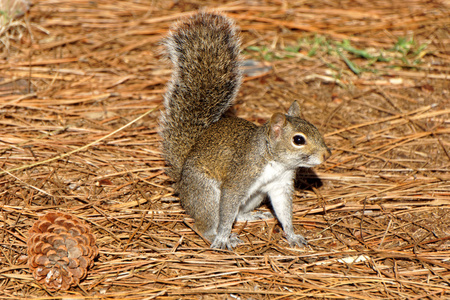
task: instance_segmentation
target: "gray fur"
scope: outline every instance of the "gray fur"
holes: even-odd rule
[[[307,242],[301,235],[295,234],[292,222],[292,198],[295,169],[299,167],[312,167],[321,163],[331,154],[318,130],[310,123],[300,118],[300,108],[297,102],[293,102],[287,114],[275,113],[265,125],[259,126],[240,118],[222,118],[224,113],[232,103],[240,87],[241,79],[239,56],[239,42],[233,22],[221,15],[200,13],[177,25],[165,41],[169,56],[174,66],[173,75],[164,98],[165,111],[161,119],[164,155],[171,168],[169,173],[176,182],[181,202],[187,213],[195,219],[196,228],[210,241],[213,248],[231,249],[243,241],[231,233],[233,224],[237,220],[251,220],[269,216],[265,214],[252,215],[251,211],[267,198],[271,201],[274,212],[281,224],[291,245],[303,245]]]
[[[190,150],[201,133],[213,123],[218,121],[233,102],[240,87],[242,74],[240,67],[239,51],[240,43],[233,21],[221,15],[211,14],[203,12],[195,15],[185,21],[178,23],[164,41],[169,57],[173,64],[173,71],[172,78],[168,85],[164,100],[165,111],[162,115],[161,121],[163,142],[163,152],[166,160],[171,167],[169,173],[175,180],[179,180],[182,167]]]

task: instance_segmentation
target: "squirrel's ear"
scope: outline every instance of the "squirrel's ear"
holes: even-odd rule
[[[270,122],[270,133],[269,131],[270,136],[274,138],[274,139],[278,139],[281,135],[284,127],[286,123],[286,118],[284,114],[278,113],[276,113],[272,115]]]
[[[288,110],[287,115],[294,117],[300,117],[300,107],[297,101],[295,99]]]

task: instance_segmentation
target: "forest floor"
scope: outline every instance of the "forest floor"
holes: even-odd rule
[[[371,1],[335,0],[174,1],[40,0],[31,2],[0,0],[0,298],[5,299],[181,299],[450,299],[450,2],[446,0]],[[166,166],[161,154],[158,124],[163,96],[172,66],[163,58],[161,42],[173,22],[201,8],[216,9],[235,19],[242,36],[242,51],[246,76],[231,113],[261,125],[275,112],[285,111],[293,100],[299,100],[303,117],[318,127],[334,154],[325,163],[311,170],[300,170],[294,200],[294,226],[310,243],[304,248],[290,248],[276,219],[236,224],[233,229],[245,242],[233,251],[209,249],[210,244],[197,234],[191,218],[184,212],[172,188],[173,182],[165,173]],[[52,292],[34,280],[26,262],[28,230],[41,215],[55,210],[73,214],[89,223],[96,237],[99,253],[85,280],[68,291]],[[11,9],[13,1],[22,5]]]

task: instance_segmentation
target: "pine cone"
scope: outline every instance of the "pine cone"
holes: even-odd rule
[[[35,279],[40,283],[44,285],[51,291],[66,290],[73,286],[77,285],[87,274],[87,269],[93,265],[93,261],[98,253],[98,248],[96,245],[96,239],[87,223],[72,215],[59,212],[50,212],[38,219],[29,231],[29,236],[27,241],[28,251],[28,265]]]

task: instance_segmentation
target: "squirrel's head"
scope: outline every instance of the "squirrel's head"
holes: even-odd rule
[[[275,113],[271,118],[268,125],[268,136],[270,151],[273,155],[275,160],[286,165],[292,166],[293,168],[304,167],[312,167],[320,164],[326,160],[331,154],[331,152],[325,143],[322,136],[316,127],[300,117],[300,108],[298,102],[294,101],[286,114],[279,113]]]

